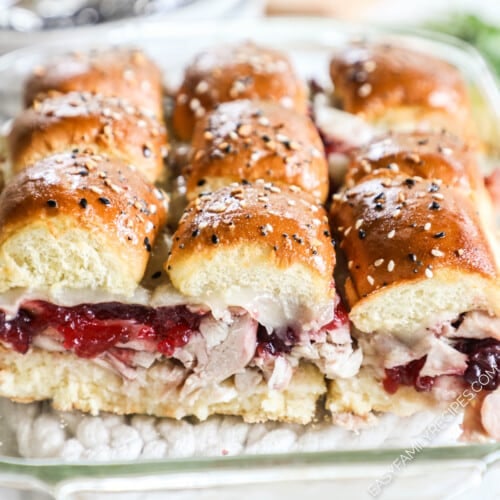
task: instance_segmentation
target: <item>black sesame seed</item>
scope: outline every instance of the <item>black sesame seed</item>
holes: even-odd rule
[[[87,199],[83,198],[81,198],[79,202],[80,207],[84,209],[86,208],[88,204]]]
[[[108,198],[104,197],[100,197],[99,196],[98,201],[104,205],[106,205],[106,206],[111,204],[110,200]]]
[[[146,159],[147,158],[151,157],[151,150],[145,145],[143,145],[142,149],[143,155]]]
[[[83,169],[78,172],[78,173],[80,176],[85,177],[89,175],[89,174],[88,170],[84,169]]]
[[[153,279],[157,279],[161,277],[161,271],[156,271],[156,272],[152,274],[151,278]]]
[[[442,232],[435,233],[433,236],[434,238],[439,239],[444,238],[446,234],[444,231],[440,231]]]
[[[48,207],[53,208],[57,208],[58,206],[57,200],[49,199],[46,203]]]
[[[415,184],[415,180],[411,178],[407,178],[404,182],[405,182],[406,186],[411,189]]]
[[[330,237],[330,232],[327,230],[326,229],[323,233],[325,237]]]
[[[200,233],[200,230],[199,229],[195,229],[194,231],[193,229],[192,236],[193,238],[197,237]]]
[[[313,255],[317,255],[318,253],[319,252],[315,249],[312,249],[312,253]]]
[[[384,198],[385,196],[386,195],[383,192],[379,193],[379,194],[375,196],[374,201],[376,202]]]
[[[361,239],[362,240],[366,238],[366,233],[363,229],[359,229],[358,232],[359,239]]]
[[[217,235],[215,234],[213,234],[211,238],[211,240],[213,244],[217,244],[219,243],[219,239]]]
[[[249,185],[251,183],[248,181],[249,180],[243,179],[241,180],[241,184],[245,185]]]
[[[417,144],[420,145],[426,145],[428,143],[428,139],[421,139],[417,141]]]
[[[287,238],[288,238],[288,234],[287,233],[283,233],[282,236],[282,237]]]
[[[271,140],[271,139],[268,135],[264,134],[263,136],[262,134],[262,140],[265,142],[270,142]]]
[[[274,245],[273,248],[273,249],[275,252],[278,251],[278,247]]]
[[[381,211],[385,208],[384,207],[382,204],[378,203],[376,203],[374,208],[375,208],[376,211]]]
[[[441,208],[439,203],[437,201],[433,200],[431,204],[430,204],[428,208],[431,210],[439,210]]]
[[[439,185],[433,182],[430,186],[429,188],[429,192],[433,193],[438,192],[440,188]]]
[[[148,237],[145,237],[144,240],[144,245],[146,249],[147,252],[151,252],[152,248],[150,241]]]
[[[201,179],[197,182],[197,186],[202,186],[206,184],[206,179]]]

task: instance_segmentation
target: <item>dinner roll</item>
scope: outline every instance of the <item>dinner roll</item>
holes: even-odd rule
[[[340,245],[348,260],[349,277],[346,283],[346,292],[351,309],[350,319],[358,329],[364,332],[385,332],[397,335],[411,335],[444,315],[449,319],[469,310],[484,310],[496,315],[500,314],[500,296],[499,277],[494,250],[478,219],[477,209],[471,199],[462,192],[451,187],[417,177],[407,177],[388,172],[385,176],[368,176],[354,187],[335,197],[331,212],[334,228],[339,235]]]
[[[154,188],[125,163],[98,155],[63,153],[48,157],[21,172],[10,181],[0,196],[0,293],[16,287],[28,287],[34,289],[48,289],[52,287],[65,287],[75,289],[102,289],[116,294],[131,295],[143,275],[156,236],[166,217],[165,199],[162,193]]]
[[[264,179],[279,184],[290,184],[298,186],[324,203],[328,193],[328,168],[321,139],[311,120],[306,116],[285,108],[276,103],[259,101],[238,100],[221,104],[214,110],[198,121],[193,137],[193,157],[188,174],[187,189],[188,198],[192,199],[202,192],[211,191],[235,181]]]
[[[425,53],[414,50],[408,47],[385,44],[363,43],[355,43],[337,50],[330,62],[330,73],[334,88],[334,96],[343,110],[358,115],[375,124],[390,129],[412,130],[416,129],[435,130],[447,129],[464,138],[472,137],[470,104],[465,83],[458,69],[446,62]]]
[[[302,311],[302,326],[311,321],[321,321],[326,306],[330,315],[334,297],[333,274],[335,259],[328,226],[328,221],[324,209],[305,193],[294,187],[278,186],[271,183],[257,182],[224,187],[211,194],[201,196],[189,204],[175,233],[171,254],[166,264],[167,271],[174,286],[183,293],[189,296],[208,298],[219,295],[227,305],[240,305],[237,298],[244,294],[267,297],[286,305],[285,309],[292,311],[291,316],[297,317],[297,311]],[[264,323],[264,319],[259,317],[259,322]]]
[[[71,92],[66,94],[54,93],[42,101],[35,101],[32,107],[25,110],[15,119],[8,140],[8,144],[13,171],[17,172],[51,154],[77,150],[106,155],[121,160],[134,166],[152,183],[163,175],[165,157],[167,152],[166,128],[152,116],[143,113],[137,108],[120,99],[104,97],[86,92]]]
[[[180,139],[187,141],[191,139],[196,120],[220,103],[237,99],[252,99],[271,100],[302,113],[307,112],[307,101],[304,86],[294,71],[290,62],[286,55],[278,51],[261,47],[253,43],[247,42],[243,44],[220,46],[198,54],[192,63],[186,68],[184,79],[176,95],[173,116],[174,129]]]
[[[52,58],[47,64],[35,67],[25,84],[24,95],[25,106],[31,106],[39,95],[51,91],[58,91],[64,93],[73,91],[94,93],[126,99],[129,103],[139,108],[146,110],[159,118],[163,117],[162,94],[162,78],[160,70],[154,62],[146,56],[144,52],[138,49],[116,48],[96,50],[87,53],[75,52]]]

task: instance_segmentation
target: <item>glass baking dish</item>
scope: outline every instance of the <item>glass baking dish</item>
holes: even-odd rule
[[[434,446],[421,448],[403,440],[405,448],[393,440],[390,444],[362,449],[358,446],[318,452],[269,453],[250,456],[228,456],[110,462],[69,462],[51,459],[27,459],[0,454],[0,499],[21,498],[19,491],[28,491],[26,498],[98,498],[128,499],[159,498],[185,499],[193,497],[225,499],[242,498],[302,498],[306,495],[343,498],[471,498],[489,498],[500,494],[495,478],[500,470],[500,444]],[[491,165],[500,157],[497,148],[500,119],[500,95],[494,78],[482,58],[470,47],[454,39],[413,30],[349,25],[330,20],[293,18],[233,22],[174,24],[150,21],[124,23],[117,29],[90,31],[69,42],[53,42],[14,52],[0,58],[0,121],[6,122],[21,108],[21,82],[32,68],[54,54],[71,50],[85,50],[102,45],[119,44],[142,47],[156,60],[163,70],[167,85],[175,85],[179,80],[183,67],[196,52],[210,45],[247,39],[288,52],[304,80],[314,78],[320,82],[328,78],[328,59],[333,47],[359,37],[415,47],[450,61],[460,69],[469,83],[477,127],[488,148]]]

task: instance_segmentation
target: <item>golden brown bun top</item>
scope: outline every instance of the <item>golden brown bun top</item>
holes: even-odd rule
[[[446,62],[423,53],[408,48],[382,44],[369,44],[359,43],[345,47],[334,54],[330,64],[330,73],[334,86],[335,96],[339,99],[344,110],[356,114],[361,114],[368,119],[375,119],[392,107],[405,106],[415,106],[443,110],[453,114],[461,113],[461,108],[468,107],[467,93],[462,76],[456,68]]]
[[[184,80],[176,96],[173,118],[174,129],[181,140],[190,140],[196,119],[202,117],[206,111],[213,109],[218,103],[240,99],[257,99],[274,101],[305,114],[307,110],[307,101],[304,86],[295,73],[289,60],[284,54],[278,51],[261,47],[252,43],[234,45],[220,46],[199,54],[186,69]]]
[[[213,178],[226,180],[226,184],[244,179],[251,181],[262,179],[280,184],[293,184],[312,194],[316,198],[324,202],[328,193],[328,168],[321,139],[312,121],[306,116],[284,108],[277,103],[245,100],[240,100],[221,104],[197,123],[193,137],[193,156],[187,184],[188,197],[194,197],[199,190],[205,190],[205,184],[210,185]]]
[[[369,174],[383,175],[389,171],[412,177],[417,176],[427,179],[441,179],[446,185],[459,187],[468,190],[480,189],[483,184],[482,176],[477,165],[475,156],[468,146],[455,136],[445,132],[439,133],[393,133],[375,140],[359,151],[350,164],[346,178],[346,184],[349,188]]]
[[[139,49],[113,48],[105,50],[92,51],[88,53],[71,53],[55,58],[43,66],[36,67],[26,82],[24,94],[24,101],[26,106],[30,106],[40,93],[45,93],[52,90],[63,92],[78,91],[98,93],[103,95],[117,97],[125,99],[135,106],[148,110],[158,117],[163,117],[162,102],[162,83],[160,69]]]
[[[471,199],[459,190],[428,180],[388,172],[385,176],[368,176],[352,188],[339,195],[335,195],[331,210],[333,228],[341,241],[340,245],[349,260],[349,271],[359,297],[364,297],[374,291],[389,285],[432,277],[433,273],[442,268],[452,268],[463,273],[475,273],[489,277],[497,277],[493,252],[479,224],[476,208]]]
[[[109,159],[99,155],[64,153],[51,156],[24,170],[11,179],[0,197],[0,219],[1,239],[5,240],[19,225],[35,220],[50,221],[51,217],[67,217],[78,220],[81,226],[103,234],[113,235],[117,242],[129,252],[138,252],[147,257],[159,229],[166,220],[166,202],[163,194],[143,179],[136,171],[120,161]]]
[[[328,281],[332,279],[335,259],[326,212],[312,197],[293,186],[278,186],[267,182],[259,181],[254,183],[233,184],[220,189],[213,193],[202,195],[190,203],[181,219],[175,235],[171,255],[168,261],[168,267],[174,266],[176,260],[182,260],[184,253],[194,253],[203,258],[204,253],[216,248],[227,248],[251,243],[265,246],[273,250],[275,266],[279,268],[286,268],[296,263],[301,263],[320,274]]]
[[[35,101],[32,107],[23,111],[15,120],[8,141],[13,170],[19,171],[51,154],[73,149],[88,150],[118,158],[135,166],[149,181],[155,181],[161,176],[164,167],[163,160],[166,153],[166,131],[164,126],[152,116],[143,113],[122,99],[107,97],[86,92],[72,92],[65,94],[53,92],[42,101]]]

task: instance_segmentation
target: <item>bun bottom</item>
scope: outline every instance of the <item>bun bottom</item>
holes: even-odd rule
[[[25,355],[0,347],[0,395],[17,402],[25,403],[50,399],[54,408],[61,411],[81,410],[95,415],[101,411],[119,414],[142,414],[179,419],[190,415],[203,420],[214,414],[241,416],[248,424],[270,420],[284,422],[306,424],[315,419],[317,400],[327,392],[324,378],[314,366],[307,364],[300,365],[286,390],[280,391],[269,389],[266,382],[262,381],[246,390],[237,389],[234,377],[216,385],[205,387],[186,396],[180,389],[186,374],[185,369],[169,361],[155,363],[150,369],[141,369],[136,379],[132,380],[125,379],[108,368],[66,352],[54,352],[33,348]]]
[[[401,386],[395,394],[390,394],[385,391],[381,382],[374,377],[370,370],[362,368],[358,375],[349,379],[339,379],[329,382],[326,404],[326,408],[334,415],[349,414],[366,419],[375,412],[386,413],[392,413],[401,417],[410,416],[420,411],[443,408],[450,404],[450,401],[440,401],[435,398],[432,392],[417,392],[413,387]]]

